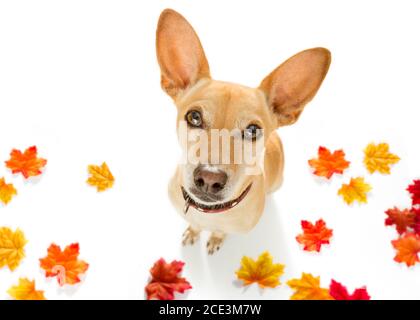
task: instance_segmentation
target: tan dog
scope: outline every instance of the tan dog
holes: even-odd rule
[[[256,157],[263,167],[261,174],[253,175],[246,174],[247,164],[229,163],[216,163],[180,164],[169,185],[170,199],[179,212],[188,222],[189,226],[184,235],[183,244],[194,244],[201,230],[207,230],[211,232],[207,247],[210,254],[219,249],[226,235],[230,233],[246,233],[256,225],[262,214],[265,202],[265,195],[275,190],[281,185],[284,162],[282,144],[275,130],[279,127],[292,124],[297,121],[304,107],[315,95],[327,73],[330,63],[330,52],[323,48],[316,48],[303,51],[292,57],[278,67],[262,81],[257,89],[211,79],[209,67],[205,54],[199,39],[194,30],[184,17],[172,10],[166,9],[161,14],[157,28],[157,56],[161,71],[161,85],[165,92],[173,99],[178,111],[177,121],[178,125],[183,121],[188,122],[188,131],[207,131],[215,129],[241,130],[244,143],[255,144],[258,139],[263,139],[265,148]],[[221,152],[211,146],[208,153]],[[187,143],[184,152],[191,146]]]

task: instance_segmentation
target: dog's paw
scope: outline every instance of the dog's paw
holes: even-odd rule
[[[185,231],[183,235],[182,245],[184,246],[188,245],[192,245],[198,240],[200,232],[195,230],[191,227],[188,227]]]
[[[220,249],[221,246],[224,241],[224,237],[222,236],[214,236],[213,233],[207,243],[207,250],[209,255],[211,255],[213,254]]]

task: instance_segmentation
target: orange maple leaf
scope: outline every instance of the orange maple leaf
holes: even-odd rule
[[[320,286],[320,277],[315,277],[311,274],[307,273],[302,273],[301,279],[292,279],[287,282],[288,286],[294,291],[293,295],[289,298],[292,300],[333,300],[330,294],[328,289],[322,288]]]
[[[13,230],[7,227],[0,227],[0,268],[7,266],[12,272],[18,267],[22,260],[25,256],[25,252],[24,248],[27,242],[24,233],[19,229]]]
[[[88,184],[92,186],[96,187],[98,192],[101,192],[113,186],[115,179],[112,174],[106,162],[103,162],[101,166],[93,165],[89,165],[88,167],[88,171],[90,175],[87,181]]]
[[[371,143],[365,148],[364,152],[365,154],[364,163],[367,169],[371,174],[377,171],[383,174],[390,174],[390,166],[399,162],[400,158],[396,155],[389,152],[389,145],[386,143],[381,143],[377,144]]]
[[[79,275],[85,273],[89,266],[85,261],[78,260],[79,252],[79,243],[75,243],[65,247],[64,251],[57,245],[51,244],[48,250],[48,255],[44,258],[40,259],[40,267],[46,271],[46,277],[52,277],[57,276],[57,279],[60,285],[69,284],[71,285],[80,282]]]
[[[333,230],[327,228],[324,220],[320,219],[315,224],[315,225],[310,222],[306,221],[301,221],[301,225],[303,230],[303,234],[299,234],[296,238],[297,242],[305,246],[302,248],[307,251],[315,251],[319,252],[321,248],[322,244],[329,244],[329,240],[333,234]]]
[[[320,146],[318,150],[318,158],[312,159],[308,161],[309,164],[314,170],[313,174],[324,177],[330,179],[334,173],[342,174],[344,170],[348,168],[350,163],[349,161],[345,160],[345,153],[341,150],[337,150],[332,153],[327,148]]]
[[[17,173],[21,173],[26,179],[32,176],[36,176],[42,174],[41,169],[47,164],[47,160],[37,157],[37,149],[35,145],[26,149],[23,154],[20,150],[13,149],[10,154],[11,158],[5,162],[7,168],[11,169],[13,174]]]
[[[269,252],[263,252],[256,261],[249,257],[244,256],[241,261],[241,267],[236,273],[237,277],[244,282],[245,285],[249,285],[253,283],[258,283],[261,288],[269,287],[273,288],[277,287],[280,283],[279,278],[284,272],[285,265],[281,264],[273,263],[273,259]]]
[[[8,291],[9,295],[16,300],[46,300],[45,296],[44,295],[44,291],[36,290],[35,285],[35,280],[31,281],[26,278],[20,278],[19,280],[19,284],[15,286],[12,286]]]
[[[355,178],[351,178],[349,184],[343,184],[339,190],[337,194],[342,196],[344,201],[349,205],[356,201],[360,203],[367,203],[367,193],[373,188],[368,184],[366,183],[363,177],[359,177]]]
[[[16,195],[17,194],[17,190],[14,188],[13,184],[7,184],[4,178],[0,178],[0,201],[6,205],[11,201],[12,197]]]
[[[412,233],[408,233],[398,239],[391,242],[393,246],[397,251],[397,253],[394,259],[397,262],[402,263],[406,263],[407,266],[411,266],[420,261],[419,259],[420,247],[420,236]]]
[[[145,288],[148,300],[174,300],[174,293],[177,292],[183,293],[184,291],[192,288],[190,284],[186,279],[179,276],[183,269],[184,263],[180,261],[172,261],[171,263],[167,263],[162,257],[154,264],[150,271],[152,278],[148,284]]]

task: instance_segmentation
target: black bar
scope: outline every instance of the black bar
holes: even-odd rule
[[[0,309],[5,316],[8,311],[20,316],[26,314],[32,317],[38,314],[44,318],[58,319],[62,316],[75,319],[90,317],[94,319],[184,319],[268,319],[300,318],[308,317],[308,319],[329,318],[337,320],[344,318],[360,319],[371,313],[375,316],[386,313],[387,317],[393,316],[400,318],[402,310],[419,310],[420,305],[419,301],[269,301],[263,300],[227,301],[203,301],[199,300],[177,301],[67,301],[0,301]]]

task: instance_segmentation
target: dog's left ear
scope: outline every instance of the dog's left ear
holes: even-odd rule
[[[305,105],[314,97],[320,86],[328,71],[331,60],[331,54],[327,49],[321,48],[315,48],[300,52],[287,60],[277,68],[262,81],[259,88],[265,93],[269,105],[277,118],[278,126],[283,126],[295,123],[299,117]]]
[[[175,99],[179,93],[193,85],[202,78],[210,78],[209,65],[200,41],[192,26],[188,22],[182,15],[171,9],[166,9],[161,13],[157,27],[156,38],[156,48],[157,56],[161,71],[161,85],[165,92]]]

